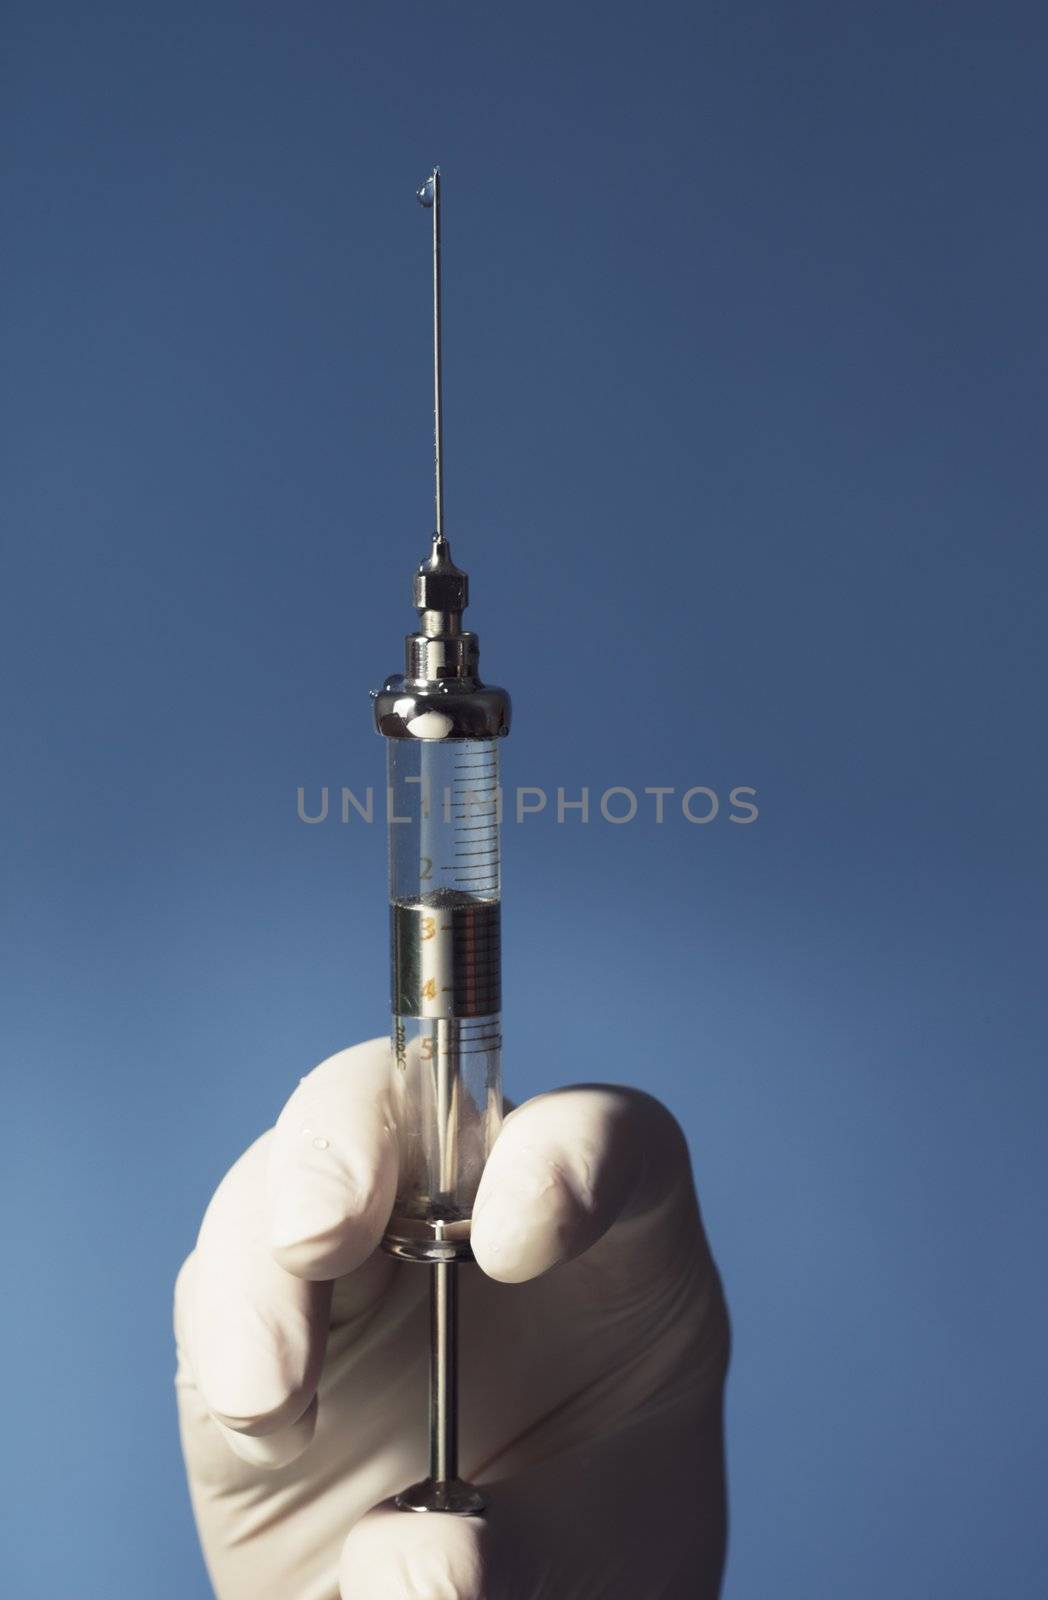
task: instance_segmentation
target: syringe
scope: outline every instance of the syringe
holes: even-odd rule
[[[458,1478],[456,1263],[470,1260],[470,1218],[481,1172],[502,1123],[499,809],[498,740],[509,731],[510,701],[506,691],[480,683],[478,638],[460,626],[468,598],[468,577],[454,565],[444,531],[441,286],[441,178],[437,168],[417,193],[433,220],[434,424],[436,526],[430,555],[414,576],[414,603],[420,614],[419,631],[407,636],[405,670],[374,695],[377,730],[387,738],[394,1086],[400,1163],[397,1197],[384,1244],[396,1257],[429,1264],[431,1305],[429,1476],[396,1496],[404,1510],[477,1514],[486,1502],[479,1490]]]

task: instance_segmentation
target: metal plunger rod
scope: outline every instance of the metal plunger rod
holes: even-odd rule
[[[453,1263],[438,1263],[431,1268],[430,1443],[430,1474],[436,1483],[445,1483],[457,1478],[457,1268]],[[452,1021],[441,1019],[437,1021],[437,1048],[435,1061],[440,1193],[442,1199],[449,1199],[451,1186],[450,1155],[450,1116],[452,1096],[452,1076],[456,1063],[451,1047]]]
[[[430,1362],[430,1477],[439,1484],[452,1482],[458,1475],[457,1394],[457,1271],[454,1263],[438,1263],[430,1268],[431,1343]]]

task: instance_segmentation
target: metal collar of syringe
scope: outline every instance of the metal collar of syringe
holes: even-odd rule
[[[418,567],[413,580],[413,601],[420,615],[420,630],[405,637],[405,673],[388,678],[382,689],[374,693],[376,727],[383,737],[401,739],[495,739],[509,733],[511,711],[510,698],[505,689],[483,684],[478,675],[479,641],[476,634],[461,629],[461,617],[469,598],[469,576],[454,565],[447,540],[434,534],[431,555]]]
[[[437,740],[453,739],[492,740],[508,734],[510,728],[511,706],[509,694],[500,687],[459,680],[418,684],[400,675],[388,679],[382,689],[373,692],[376,728],[385,738]]]

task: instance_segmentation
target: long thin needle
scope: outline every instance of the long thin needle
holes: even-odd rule
[[[432,174],[417,192],[421,204],[432,211],[433,269],[433,327],[435,510],[437,537],[443,539],[444,518],[442,373],[441,238],[441,180],[439,168],[435,167]]]

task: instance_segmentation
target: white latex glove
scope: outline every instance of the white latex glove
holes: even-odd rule
[[[726,1532],[720,1409],[729,1335],[720,1283],[702,1231],[683,1135],[668,1112],[646,1094],[589,1085],[544,1095],[511,1112],[488,1162],[476,1200],[472,1238],[478,1265],[460,1268],[460,1472],[490,1492],[484,1518],[399,1512],[389,1497],[427,1471],[428,1268],[394,1260],[378,1248],[395,1195],[397,1162],[387,1041],[378,1039],[341,1052],[300,1081],[273,1130],[250,1147],[220,1184],[177,1285],[178,1390],[183,1444],[195,1514],[219,1600],[402,1600],[706,1600],[718,1593]]]

